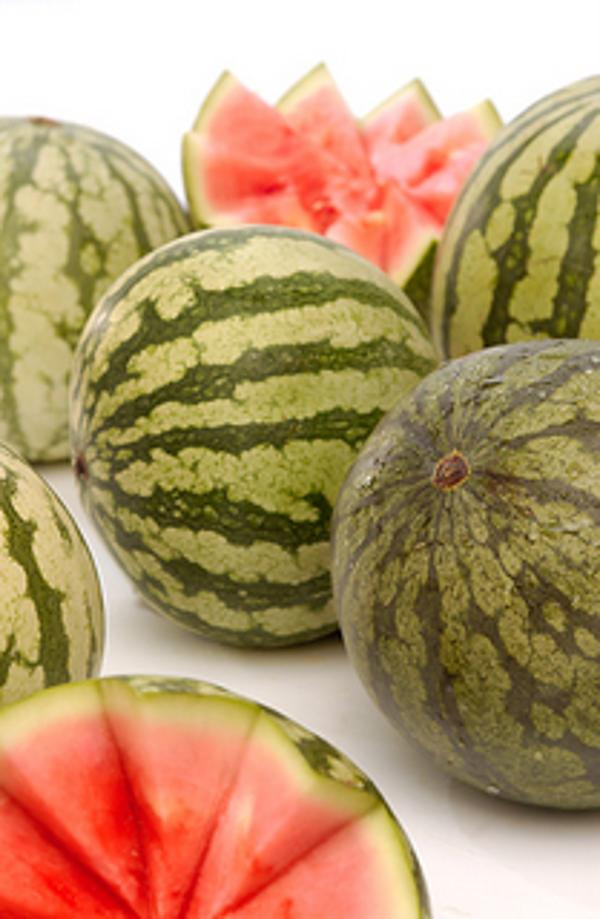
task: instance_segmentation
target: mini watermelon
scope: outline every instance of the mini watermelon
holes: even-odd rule
[[[143,254],[186,231],[189,225],[175,196],[155,169],[133,150],[110,137],[86,127],[39,118],[0,118],[0,440],[10,443],[30,461],[43,462],[66,459],[69,453],[67,416],[68,386],[73,350],[84,323],[100,295],[125,268]]]
[[[454,776],[486,792],[530,804],[567,809],[600,807],[600,492],[600,342],[548,339],[487,348],[444,364],[398,401],[369,438],[340,491],[333,522],[334,595],[347,650],[367,688],[390,721]]]
[[[361,444],[398,395],[435,367],[433,348],[421,319],[401,290],[372,263],[318,235],[280,227],[249,226],[201,231],[162,247],[127,271],[99,303],[80,339],[74,370],[71,407],[73,458],[84,502],[118,558],[152,607],[206,636],[241,645],[281,645],[310,640],[335,630],[337,624],[330,596],[329,523],[337,491]]]
[[[102,654],[104,637],[103,603],[95,565],[84,540],[71,515],[47,483],[24,461],[6,446],[0,446],[0,690],[0,704],[15,700],[45,686],[92,676],[98,672]]]
[[[417,859],[405,834],[370,780],[342,754],[305,728],[268,709],[209,684],[189,680],[138,676],[105,678],[45,690],[0,711],[0,913],[4,919],[278,919],[425,919],[429,914],[425,887]]]
[[[233,224],[243,222],[282,224],[312,230],[344,244],[376,263],[408,291],[418,308],[426,315],[434,252],[449,210],[469,172],[501,125],[497,113],[489,101],[449,119],[442,119],[423,84],[417,79],[397,92],[360,122],[353,116],[327,68],[321,63],[295,84],[274,107],[266,103],[227,72],[218,79],[183,142],[184,181],[192,217],[197,226]]]

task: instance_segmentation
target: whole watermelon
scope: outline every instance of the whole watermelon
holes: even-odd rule
[[[600,795],[600,342],[549,339],[494,347],[451,361],[425,378],[388,413],[366,443],[340,492],[333,523],[333,568],[334,594],[346,647],[366,687],[390,720],[452,775],[486,791],[519,801],[562,808],[599,807]]]
[[[71,515],[47,483],[26,462],[6,446],[0,446],[0,690],[0,705],[18,699],[44,687],[97,675],[100,665],[104,641],[104,617],[102,596],[95,565],[85,542]]]
[[[69,457],[67,416],[68,382],[74,346],[90,311],[110,283],[135,259],[187,230],[187,221],[176,198],[156,170],[130,148],[103,134],[83,126],[55,122],[44,118],[0,118],[0,440],[8,442],[31,461],[51,461]]]
[[[446,356],[458,356],[485,346],[548,337],[600,338],[600,245],[598,231],[600,208],[600,75],[576,83],[542,99],[501,130],[470,176],[447,222],[438,251],[432,291],[432,331],[438,352]]]
[[[204,635],[235,644],[268,646],[311,640],[337,628],[331,597],[328,526],[339,485],[363,441],[397,396],[434,367],[433,349],[420,318],[403,293],[375,266],[345,248],[316,235],[281,228],[252,226],[195,233],[165,246],[139,262],[116,283],[94,311],[79,343],[73,380],[71,415],[73,459],[85,502],[116,555],[151,606]]]

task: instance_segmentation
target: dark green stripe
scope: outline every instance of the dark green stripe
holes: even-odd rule
[[[162,529],[171,528],[188,530],[193,532],[210,531],[221,536],[233,545],[250,546],[258,539],[273,543],[290,552],[295,552],[306,545],[316,544],[328,541],[331,506],[321,493],[303,495],[303,501],[314,509],[316,518],[312,521],[295,521],[285,514],[267,510],[250,500],[232,500],[224,487],[201,493],[186,490],[175,486],[169,489],[156,485],[150,497],[133,495],[119,487],[112,477],[105,484],[93,479],[91,485],[97,493],[108,492],[112,497],[117,513],[121,510],[134,514],[142,520],[150,520]]]
[[[364,441],[383,414],[383,409],[374,409],[366,414],[351,410],[333,409],[326,412],[320,412],[307,419],[290,419],[277,423],[254,423],[242,426],[229,424],[213,427],[195,427],[175,428],[152,435],[140,436],[133,432],[130,442],[110,449],[110,467],[113,475],[131,465],[133,450],[137,461],[152,462],[152,451],[158,449],[165,453],[175,456],[187,448],[201,448],[224,454],[237,456],[258,446],[268,445],[279,449],[295,441],[314,441],[319,440],[342,441],[353,447],[359,446]],[[89,448],[89,464],[93,466],[93,450],[97,451],[102,460],[105,452],[102,445],[95,445],[93,434]]]
[[[329,341],[251,348],[230,364],[218,365],[196,365],[186,370],[180,378],[120,404],[109,417],[94,428],[94,438],[104,431],[132,429],[139,419],[149,417],[153,410],[164,404],[188,404],[192,406],[217,400],[236,400],[235,390],[242,382],[258,383],[276,378],[308,374],[314,375],[313,385],[318,386],[318,374],[324,371],[338,372],[354,370],[366,373],[373,370],[400,367],[409,369],[422,377],[431,366],[431,361],[424,357],[415,356],[406,344],[381,338],[360,344],[352,348],[333,348]],[[349,410],[342,413],[350,419],[356,418],[357,413]],[[228,425],[227,429],[234,433],[242,425]],[[103,391],[102,381],[94,387],[100,395]],[[108,372],[101,378],[105,383],[112,378]]]

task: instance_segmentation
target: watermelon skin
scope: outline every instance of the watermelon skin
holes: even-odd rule
[[[84,540],[71,515],[47,483],[25,462],[7,447],[0,446],[0,568],[2,584],[2,599],[0,613],[0,704],[11,702],[43,687],[98,674],[104,643],[104,619],[103,602],[95,565]]]
[[[51,919],[79,917],[126,919],[143,916],[222,917],[277,919],[283,915],[306,919],[327,914],[355,919],[427,919],[430,914],[424,878],[412,844],[373,783],[357,766],[323,739],[284,716],[214,685],[187,679],[138,675],[90,680],[45,690],[0,711],[0,910],[3,916]]]
[[[426,378],[388,413],[368,440],[340,492],[333,523],[333,584],[340,624],[349,655],[370,694],[393,724],[451,775],[492,794],[532,804],[565,809],[600,806],[600,710],[596,702],[600,668],[600,476],[600,345],[594,341],[549,340],[492,347],[449,362]]]
[[[187,231],[189,224],[175,196],[155,169],[130,148],[103,134],[86,127],[38,118],[0,118],[0,278],[0,439],[11,444],[29,460],[37,462],[67,459],[69,455],[67,413],[69,371],[76,341],[95,302],[128,265],[157,246]]]
[[[598,282],[598,214],[600,207],[600,178],[598,160],[600,145],[600,76],[571,85],[540,100],[500,131],[467,181],[444,230],[433,280],[431,329],[437,349],[443,356],[458,356],[485,346],[546,337],[600,338],[600,288]]]
[[[364,439],[396,397],[434,367],[433,349],[420,318],[400,290],[374,266],[353,253],[316,235],[273,226],[201,231],[159,249],[128,271],[96,308],[82,336],[76,357],[71,403],[72,449],[84,501],[113,551],[152,607],[206,636],[241,645],[274,646],[311,640],[335,630],[329,571],[329,523],[338,487]]]

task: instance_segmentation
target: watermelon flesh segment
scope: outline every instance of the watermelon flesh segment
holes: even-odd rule
[[[23,808],[4,792],[0,792],[0,880],[0,915],[5,919],[96,919],[135,919],[136,914],[119,901],[99,880],[44,831],[37,821],[31,818]]]
[[[47,711],[43,702],[33,714],[36,723],[21,737],[18,706],[3,723],[5,740],[0,751],[0,787],[16,801],[80,863],[113,891],[137,915],[144,915],[144,867],[129,788],[123,780],[119,754],[114,745],[103,711],[102,703],[94,682],[84,686],[75,698],[73,709],[60,711],[60,737],[56,737],[56,728],[52,723],[59,715],[54,709]]]
[[[321,63],[296,83],[275,106],[267,105],[228,73],[218,80],[183,142],[184,181],[192,217],[197,226],[245,223],[273,223],[311,230],[348,246],[379,266],[417,298],[416,306],[426,315],[433,252],[450,211],[468,175],[502,124],[493,104],[488,101],[449,118],[442,118],[421,80],[413,80],[360,121],[354,117],[325,65]]]
[[[198,223],[231,222],[259,222],[297,226],[314,230],[314,221],[300,199],[319,198],[325,181],[310,162],[308,146],[287,124],[284,118],[255,94],[246,89],[231,73],[225,72],[216,83],[196,120],[204,130],[188,132],[184,139],[184,160],[203,163],[203,169],[198,182],[189,183],[190,207],[199,218]]]
[[[429,914],[418,867],[408,841],[367,778],[319,738],[248,701],[195,681],[141,678],[116,678],[68,684],[38,693],[0,712],[0,914],[3,919],[183,919],[251,919],[315,919],[318,915],[351,919],[422,919]]]
[[[310,146],[313,161],[323,176],[323,200],[319,202],[322,215],[321,226],[322,231],[341,214],[363,210],[376,207],[379,199],[379,188],[369,159],[365,140],[358,124],[342,96],[329,71],[324,64],[319,64],[284,95],[276,107],[292,130]]]
[[[441,120],[442,115],[421,80],[415,79],[392,95],[362,119],[361,128],[369,157],[372,163],[382,145],[403,143],[415,136],[431,124]]]

